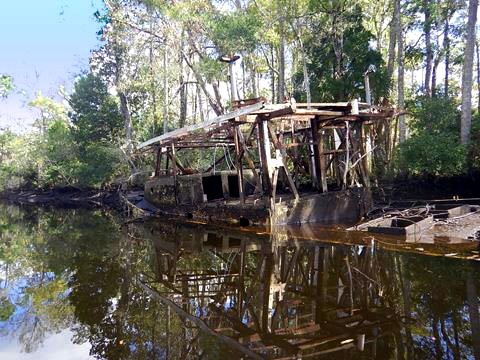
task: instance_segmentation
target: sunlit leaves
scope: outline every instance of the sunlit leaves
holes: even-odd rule
[[[12,77],[8,75],[4,74],[0,74],[0,98],[4,98],[8,96],[15,88]]]

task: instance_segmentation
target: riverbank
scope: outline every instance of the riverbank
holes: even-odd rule
[[[118,209],[122,206],[118,190],[82,189],[71,187],[61,187],[42,191],[38,190],[9,190],[0,193],[0,199],[9,202],[26,205],[45,206],[53,206],[61,208],[79,207],[82,208],[101,208]]]

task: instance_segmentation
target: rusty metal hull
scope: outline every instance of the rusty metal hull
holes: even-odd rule
[[[370,190],[366,188],[356,188],[325,193],[312,193],[300,194],[300,198],[296,199],[289,194],[276,196],[275,203],[268,197],[260,197],[255,195],[247,196],[243,204],[238,198],[219,199],[208,201],[193,192],[189,202],[185,201],[179,203],[178,199],[184,195],[175,194],[173,185],[163,178],[152,178],[145,185],[145,199],[157,209],[157,213],[161,214],[179,216],[201,221],[216,223],[233,223],[263,225],[302,224],[303,223],[338,224],[352,224],[359,220],[364,214],[370,210],[372,202]]]

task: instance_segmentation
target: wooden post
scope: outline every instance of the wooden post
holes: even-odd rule
[[[265,195],[270,196],[272,189],[270,177],[270,173],[269,166],[271,161],[270,146],[270,141],[268,136],[267,121],[261,118],[262,117],[257,117],[257,121],[258,123],[257,127],[259,143],[259,150],[261,162],[262,172],[263,191]]]
[[[319,160],[319,152],[318,147],[312,144],[318,144],[318,125],[316,120],[314,119],[310,120],[311,126],[311,133],[312,145],[310,145],[311,154],[310,158],[312,170],[312,185],[318,190],[320,190],[320,185],[318,179],[318,175],[320,172],[320,168],[318,158]]]
[[[350,130],[349,121],[345,121],[345,127],[346,125],[345,134],[345,148],[346,154],[345,167],[343,177],[343,181],[342,188],[346,190],[347,184],[347,173],[348,175],[350,164],[349,166],[350,160],[350,151],[349,153],[350,147],[350,138],[349,140]]]
[[[325,149],[324,142],[324,137],[323,130],[320,130],[318,134],[318,147],[320,171],[321,182],[322,188],[322,192],[326,193],[328,190],[326,174],[327,169],[326,162],[326,156],[324,153]]]
[[[158,147],[157,154],[156,163],[155,172],[154,176],[156,177],[160,176],[161,161],[162,153],[162,147]]]
[[[173,143],[172,142],[171,148],[172,166],[173,175],[174,181],[175,202],[177,203],[178,193],[177,195],[178,190],[177,185],[177,165],[176,161],[175,148]]]
[[[362,123],[360,123],[358,127],[359,135],[358,140],[359,138],[359,143],[360,157],[362,157],[360,161],[363,169],[363,180],[364,184],[366,187],[370,187],[370,181],[368,163],[368,155],[366,152],[366,144],[364,143],[366,138],[365,136],[364,127]]]
[[[168,172],[169,168],[169,163],[170,153],[168,148],[166,148],[166,164],[165,168],[166,172],[166,175],[168,175],[169,171]]]
[[[242,156],[243,158],[242,152],[240,146],[240,133],[239,135],[240,130],[239,126],[235,126],[234,131],[235,129],[234,137],[235,143],[236,159],[237,175],[238,179],[239,195],[241,203],[244,204],[245,202],[243,183],[243,175]]]

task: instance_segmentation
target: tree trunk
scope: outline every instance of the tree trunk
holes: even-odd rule
[[[387,67],[387,71],[389,79],[391,80],[393,76],[395,59],[395,51],[397,39],[397,24],[399,17],[399,10],[398,3],[396,0],[394,4],[394,9],[392,19],[390,25],[388,56]]]
[[[464,58],[462,81],[462,103],[461,126],[461,143],[467,145],[470,140],[471,123],[472,111],[471,104],[473,68],[473,63],[475,40],[475,28],[477,17],[478,0],[470,0],[469,3],[467,30]]]
[[[300,39],[300,45],[301,43],[300,49],[302,58],[302,62],[304,79],[304,84],[306,96],[307,103],[309,104],[312,102],[310,84],[308,69],[307,64],[306,54],[303,45],[303,43]]]
[[[477,64],[477,85],[478,99],[477,110],[480,114],[480,55],[479,46],[478,42],[476,42],[476,46]]]
[[[152,127],[152,136],[155,136],[158,127],[157,104],[157,92],[156,79],[154,65],[154,52],[153,41],[154,37],[153,36],[150,38],[149,55],[149,61],[151,86],[152,104],[152,108],[153,114],[152,118],[153,122]],[[150,20],[150,31],[153,32],[153,17]]]
[[[202,76],[193,65],[187,57],[185,53],[183,53],[183,57],[185,61],[189,67],[192,71],[198,84],[207,98],[209,104],[212,108],[217,116],[223,114],[224,110],[222,105],[218,98],[213,99],[207,88],[206,84]],[[218,90],[218,86],[214,83],[212,83],[214,90]]]
[[[197,83],[196,90],[197,92],[198,106],[200,117],[200,122],[204,122],[205,121],[204,117],[203,100],[201,94],[201,90]]]
[[[127,154],[130,155],[133,149],[132,148],[132,127],[130,114],[128,105],[128,101],[126,96],[124,92],[120,90],[117,90],[120,101],[120,108],[124,121],[125,134],[126,138],[127,148]]]
[[[285,37],[283,28],[280,33],[280,42],[278,50],[278,84],[277,103],[284,103],[285,93]],[[283,27],[285,26],[281,25]]]
[[[446,99],[449,95],[449,77],[450,53],[450,49],[449,28],[449,23],[448,16],[445,21],[444,34],[444,38],[443,45],[445,53],[444,65],[445,69],[444,86],[444,96]]]
[[[257,98],[258,96],[258,91],[256,79],[256,72],[255,68],[252,63],[250,71],[250,75],[251,89],[253,98]]]
[[[430,0],[423,0],[423,9],[425,17],[424,26],[425,45],[426,51],[426,60],[425,73],[424,90],[426,95],[429,96],[431,95],[431,90],[430,86],[432,69],[433,51],[431,41],[431,21]]]
[[[185,126],[187,110],[187,85],[184,78],[184,62],[183,57],[185,41],[185,34],[183,30],[182,30],[180,42],[179,60],[179,83],[180,89],[179,93],[180,97],[179,118],[179,122],[178,127],[181,128]]]
[[[397,105],[399,109],[403,110],[404,106],[404,52],[403,35],[403,31],[401,15],[401,0],[396,0],[399,11],[398,10],[399,18],[397,22],[397,27],[396,35],[398,43],[398,54],[397,58],[398,64],[398,91],[397,89],[398,96],[397,101]],[[399,115],[399,143],[405,142],[406,138],[406,124],[404,115]]]
[[[163,100],[163,134],[167,133],[168,131],[168,105],[169,99],[168,92],[167,61],[168,63],[167,54],[167,39],[165,39],[165,42],[163,52],[163,95],[164,93]]]
[[[275,69],[275,63],[274,48],[272,45],[271,50],[271,84],[270,82],[271,88],[271,98],[272,103],[275,103]]]
[[[441,58],[441,53],[439,52],[435,58],[433,62],[432,74],[431,85],[431,96],[434,97],[436,96],[437,78],[437,71]],[[437,47],[439,47],[438,40],[437,42]]]

